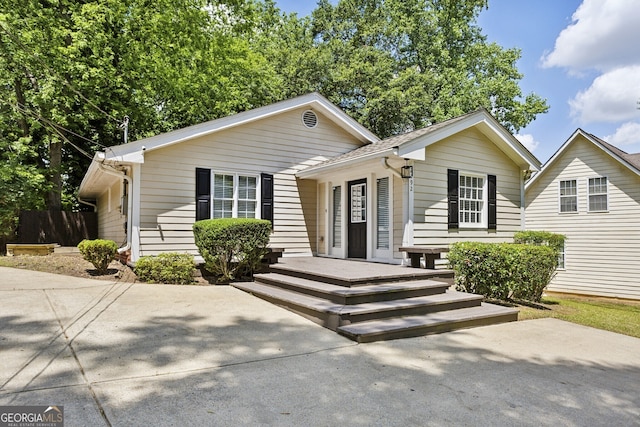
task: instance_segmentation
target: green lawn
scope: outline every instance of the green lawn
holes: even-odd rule
[[[640,302],[624,301],[600,298],[560,296],[543,297],[542,304],[549,309],[538,309],[524,306],[520,307],[519,320],[523,320],[550,317],[556,318],[583,325],[628,335],[640,338]]]

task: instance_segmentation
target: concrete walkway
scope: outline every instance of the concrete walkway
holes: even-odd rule
[[[417,338],[358,345],[283,309],[227,286],[177,286],[109,283],[0,267],[0,405],[64,405],[66,426],[216,425],[365,426],[377,425],[412,426],[508,425],[555,426],[640,425],[640,340],[552,319],[518,322]]]

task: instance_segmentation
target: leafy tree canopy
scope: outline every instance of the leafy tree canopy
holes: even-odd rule
[[[123,141],[122,121],[126,114],[130,119],[129,135],[132,140],[209,120],[317,90],[381,137],[413,130],[485,106],[511,131],[519,130],[548,108],[544,100],[534,94],[523,95],[518,83],[522,77],[515,66],[521,52],[489,43],[476,23],[477,16],[487,4],[486,0],[341,0],[334,4],[321,0],[310,17],[283,14],[272,0],[155,0],[3,0],[0,7],[0,234],[8,234],[19,209],[51,208],[78,208],[74,195],[94,152]]]

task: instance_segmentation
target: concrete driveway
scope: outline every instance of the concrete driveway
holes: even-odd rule
[[[228,286],[207,287],[109,283],[0,267],[0,405],[64,405],[65,426],[216,425],[366,426],[377,425],[414,426],[507,425],[555,426],[640,425],[640,339],[548,319],[512,323],[424,337],[359,345],[291,313]]]

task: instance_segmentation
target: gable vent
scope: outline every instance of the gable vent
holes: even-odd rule
[[[316,113],[310,110],[307,110],[303,113],[302,118],[304,125],[308,128],[314,128],[317,126],[318,120]]]

